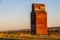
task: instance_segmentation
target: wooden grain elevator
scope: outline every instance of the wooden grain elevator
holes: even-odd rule
[[[47,23],[47,14],[45,10],[45,5],[43,4],[32,4],[32,8],[31,17],[31,34],[48,34]]]

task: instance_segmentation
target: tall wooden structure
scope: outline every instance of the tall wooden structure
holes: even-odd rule
[[[45,10],[45,5],[43,4],[32,4],[32,8],[31,17],[31,34],[48,34],[47,27],[47,14]]]

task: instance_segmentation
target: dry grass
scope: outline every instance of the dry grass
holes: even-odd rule
[[[26,32],[16,32],[12,33],[0,33],[0,38],[4,38],[11,39],[11,38],[19,40],[60,40],[60,32],[49,32],[49,34],[47,35],[31,35],[29,31],[29,34],[28,32],[24,33]]]

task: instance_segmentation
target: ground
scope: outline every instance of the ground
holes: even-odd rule
[[[9,39],[14,40],[16,39],[17,40],[60,40],[60,32],[50,32],[46,35],[33,35],[29,32],[12,32],[14,33],[10,32],[11,33],[7,32],[0,32],[0,39],[2,39],[6,40],[4,39],[9,40],[7,39],[11,40]]]

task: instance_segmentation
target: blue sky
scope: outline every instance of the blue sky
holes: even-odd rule
[[[39,3],[43,4],[41,3],[45,4],[46,11],[48,16],[47,18],[48,22],[47,20],[48,24],[47,26],[49,27],[60,26],[60,7],[59,3],[60,5],[60,0],[0,0],[0,31],[9,30],[13,30],[26,29],[30,29],[30,14],[32,9],[31,8],[32,3]]]

